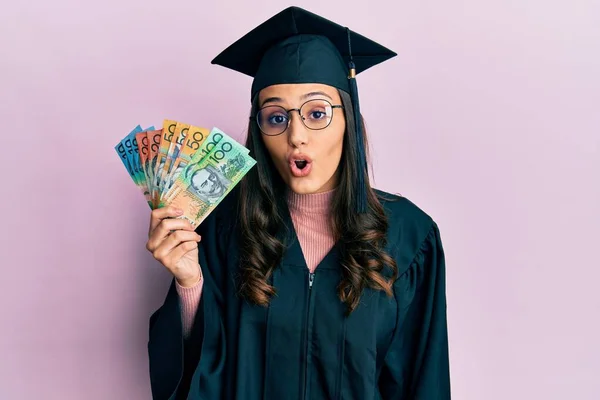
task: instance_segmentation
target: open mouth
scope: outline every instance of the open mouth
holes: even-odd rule
[[[296,167],[301,170],[303,170],[307,165],[309,163],[305,160],[295,160]]]
[[[301,156],[297,156],[297,158],[292,157],[289,161],[290,171],[294,177],[303,177],[308,176],[312,169],[312,161],[308,157],[304,158]]]

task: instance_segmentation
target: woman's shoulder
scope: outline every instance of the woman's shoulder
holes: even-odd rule
[[[395,225],[420,227],[428,230],[434,222],[433,218],[423,209],[408,198],[399,194],[394,194],[380,190],[374,189],[375,192],[387,215],[390,225],[395,224]]]
[[[376,194],[385,211],[388,221],[388,242],[391,246],[395,247],[397,252],[405,257],[410,257],[419,251],[433,230],[437,229],[436,223],[432,217],[419,206],[405,196],[397,194],[393,194],[380,190],[375,189]]]

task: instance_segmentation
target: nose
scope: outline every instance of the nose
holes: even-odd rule
[[[288,128],[288,138],[290,145],[297,148],[308,144],[308,130],[304,124],[301,119],[302,118],[299,110],[294,110],[290,112],[290,120]]]

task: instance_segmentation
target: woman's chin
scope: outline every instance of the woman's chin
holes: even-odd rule
[[[292,176],[288,176],[286,182],[291,191],[297,194],[312,194],[322,192],[324,191],[325,182],[315,180],[308,177],[298,178]]]

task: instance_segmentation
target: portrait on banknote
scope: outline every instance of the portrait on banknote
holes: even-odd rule
[[[206,165],[205,167],[195,171],[191,179],[191,188],[198,197],[207,203],[212,204],[217,202],[226,191],[228,186],[228,180],[215,168],[211,165]]]

